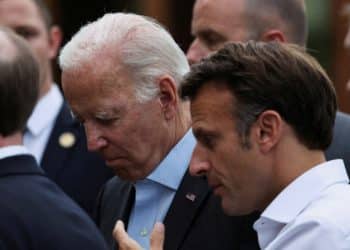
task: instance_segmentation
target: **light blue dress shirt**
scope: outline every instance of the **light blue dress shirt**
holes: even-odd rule
[[[134,184],[135,190],[135,201],[134,206],[131,212],[128,227],[128,234],[140,244],[145,249],[149,249],[150,234],[156,221],[163,221],[182,179],[188,168],[193,150],[196,142],[191,130],[191,128],[155,169],[146,179],[138,181]]]

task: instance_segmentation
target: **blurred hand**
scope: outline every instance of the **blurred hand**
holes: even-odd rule
[[[113,231],[113,235],[115,240],[118,242],[119,248],[121,250],[142,250],[142,247],[134,240],[130,237],[129,236],[125,230],[124,224],[122,221],[118,220]],[[155,225],[151,234],[150,243],[150,250],[163,250],[164,238],[164,231],[165,233],[164,225],[161,223],[157,222]]]

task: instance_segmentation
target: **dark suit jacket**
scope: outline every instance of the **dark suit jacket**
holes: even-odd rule
[[[213,196],[205,178],[191,177],[187,171],[168,211],[164,221],[166,229],[165,243],[164,250],[182,249],[195,250],[195,249],[208,250],[229,250],[240,249],[245,250],[259,249],[256,234],[252,227],[253,222],[258,218],[256,215],[237,217],[229,217],[223,214],[219,198]],[[110,249],[115,249],[115,243],[112,237],[112,233],[116,219],[122,219],[127,225],[129,216],[134,200],[132,189],[132,185],[128,182],[120,180],[118,177],[114,177],[106,184],[99,197],[96,217],[97,223],[106,239]],[[196,198],[194,202],[186,198],[187,193],[195,194]]]
[[[96,154],[87,151],[86,139],[84,129],[79,123],[72,118],[68,105],[64,103],[57,118],[52,132],[42,158],[41,165],[49,178],[55,182],[58,186],[84,209],[88,214],[92,215],[98,193],[104,183],[113,176],[112,171],[105,165],[103,160]],[[67,148],[62,147],[59,142],[59,138],[64,132],[69,132],[73,134],[76,140],[74,146]]]
[[[34,157],[27,155],[21,155],[0,159],[0,249],[5,250],[78,250],[93,250],[108,249],[103,238],[94,224],[85,212],[80,208],[67,196],[50,180],[46,176],[36,163]]]
[[[330,146],[327,150],[326,152],[326,156],[327,160],[337,159],[339,158],[343,159],[347,170],[348,175],[350,176],[350,115],[341,112],[337,112],[335,122],[333,134],[333,138],[332,142]]]

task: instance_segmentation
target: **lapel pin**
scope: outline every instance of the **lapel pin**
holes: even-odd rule
[[[192,193],[187,193],[185,197],[187,197],[185,198],[191,201],[194,202],[196,198],[196,195]]]
[[[58,142],[59,140],[59,145],[64,148],[68,148],[72,147],[75,143],[76,139],[74,134],[70,132],[66,132],[62,133],[59,137]]]

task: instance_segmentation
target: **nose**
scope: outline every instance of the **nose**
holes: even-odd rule
[[[203,148],[197,142],[197,144],[193,152],[192,157],[190,163],[190,174],[193,176],[199,176],[206,175],[209,170],[210,170],[210,166],[209,162],[207,158],[207,154]]]
[[[102,134],[98,127],[93,124],[89,122],[85,122],[84,124],[87,141],[87,146],[89,151],[98,151],[102,148],[107,145],[107,141],[102,136]]]
[[[209,53],[208,49],[205,48],[198,39],[197,37],[191,44],[187,52],[187,59],[190,65],[191,65],[200,61],[200,59],[201,59],[207,56]]]

